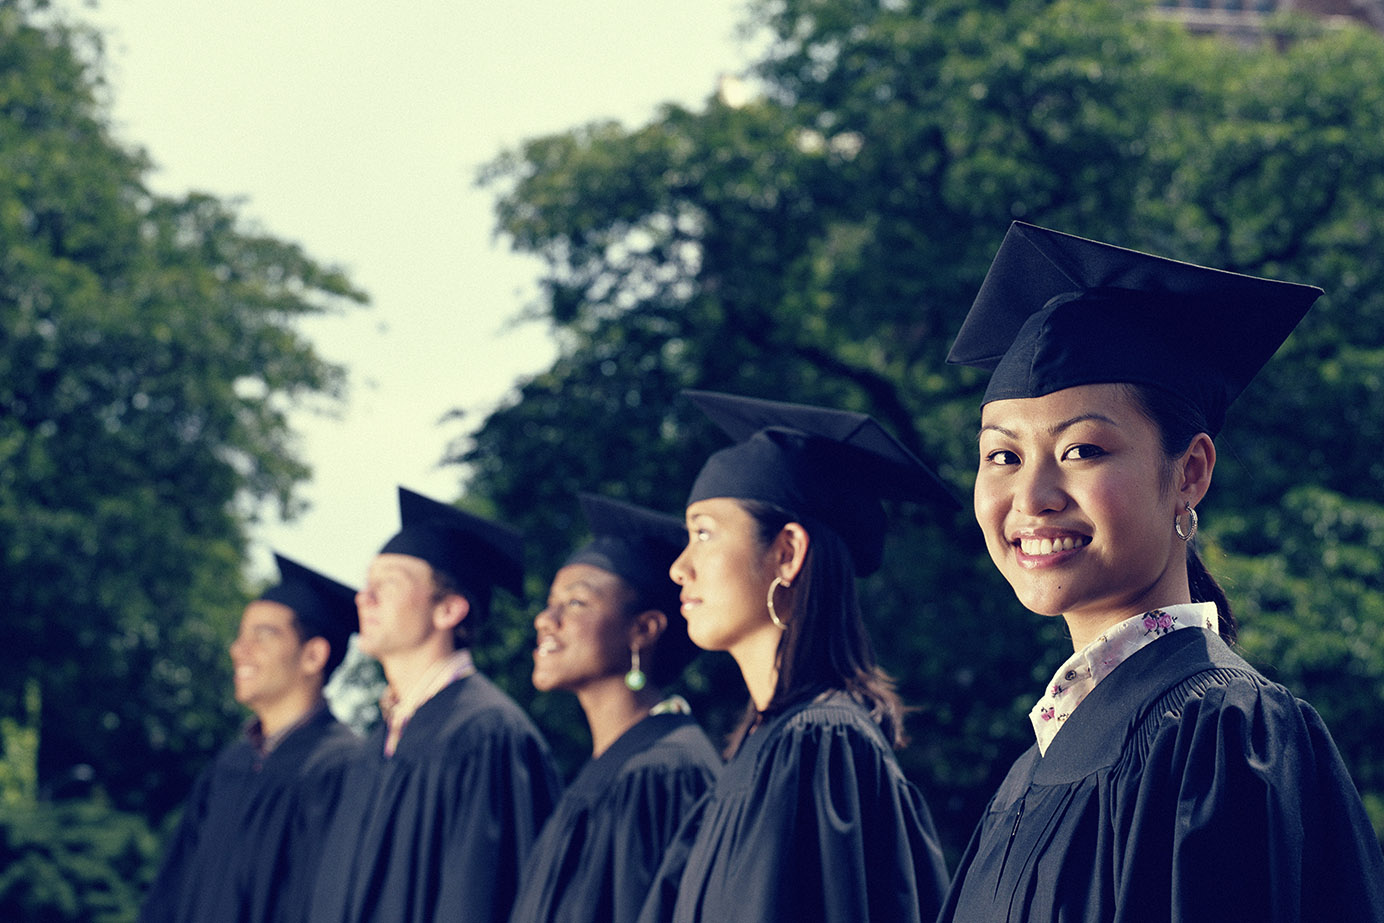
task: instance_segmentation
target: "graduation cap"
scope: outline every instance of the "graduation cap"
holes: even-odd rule
[[[331,652],[325,672],[328,676],[344,656],[350,635],[358,630],[358,615],[355,600],[355,590],[276,552],[274,556],[280,576],[280,582],[268,588],[259,596],[260,600],[279,603],[293,610],[306,640],[321,636],[329,642]]]
[[[671,593],[673,605],[665,614],[674,615],[678,612],[677,597],[679,591],[669,575],[670,566],[686,545],[687,532],[683,519],[593,494],[581,493],[579,499],[593,538],[570,555],[563,565],[588,564],[614,574],[648,596],[661,599]]]
[[[688,498],[688,504],[717,496],[770,503],[799,518],[829,526],[846,543],[860,575],[872,574],[881,564],[885,526],[882,499],[915,500],[959,509],[958,501],[937,475],[868,414],[711,392],[690,390],[682,392],[738,444],[714,453],[702,467]]]
[[[1323,291],[1317,287],[1255,277],[1191,264],[1098,242],[1016,221],[1011,224],[949,354],[948,361],[993,371],[983,402],[1040,396],[1077,385],[1116,382],[1150,386],[1174,393],[1201,411],[1212,436],[1222,427],[1227,408],[1269,359]]]
[[[521,534],[511,527],[476,516],[402,487],[398,489],[402,528],[381,549],[380,554],[402,554],[422,559],[440,573],[450,578],[481,617],[488,612],[492,587],[498,586],[523,599],[523,543]]]
[[[670,567],[686,545],[687,533],[683,519],[594,494],[580,493],[579,500],[592,534],[591,540],[573,552],[562,565],[587,564],[616,575],[636,589],[647,607],[657,608],[667,616],[667,625],[657,645],[654,661],[659,675],[655,680],[661,684],[674,678],[700,651],[688,638],[685,620],[680,615],[679,588],[670,577]]]

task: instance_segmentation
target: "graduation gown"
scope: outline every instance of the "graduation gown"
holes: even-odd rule
[[[225,748],[197,779],[177,831],[140,913],[141,923],[265,923],[300,919],[314,881],[325,828],[340,794],[347,765],[357,755],[360,739],[323,708],[289,734],[263,759],[245,738]]]
[[[557,797],[559,783],[546,746],[526,714],[485,676],[475,674],[454,681],[419,707],[405,727],[392,757],[382,754],[386,729],[381,727],[367,740],[363,755],[351,771],[345,796],[330,830],[309,917],[315,923],[431,923],[444,920],[477,923],[506,921],[516,893],[519,874]]]
[[[1211,632],[1190,628],[1171,633],[1136,652],[1104,678],[1071,714],[1042,757],[1034,746],[1016,762],[993,799],[965,853],[940,921],[1256,921],[1384,921],[1384,860],[1357,793],[1322,720],[1310,706],[1261,676]]]
[[[691,839],[686,851],[670,850],[640,921],[795,923],[806,921],[909,923],[934,920],[946,883],[944,862],[929,812],[918,789],[905,778],[882,731],[862,706],[840,692],[788,708],[752,733],[724,769],[696,819],[684,827]]]
[[[722,762],[696,721],[686,714],[662,714],[644,718],[581,770],[545,826],[524,873],[520,894],[509,921],[518,923],[634,923],[665,852],[691,807],[710,789]]]

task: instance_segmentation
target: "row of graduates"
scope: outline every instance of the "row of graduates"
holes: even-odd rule
[[[358,594],[281,557],[281,583],[248,607],[232,650],[237,696],[259,719],[200,779],[145,911],[144,920],[479,921],[853,921],[1384,920],[1384,858],[1347,771],[1316,711],[1235,654],[1232,607],[1195,553],[1196,507],[1210,487],[1225,411],[1311,307],[1321,290],[1191,265],[1016,222],[1008,231],[949,358],[992,371],[982,407],[974,510],[992,559],[1026,608],[1066,619],[1075,650],[1033,705],[1034,745],[1015,762],[949,875],[921,792],[902,775],[893,752],[903,742],[902,705],[874,659],[854,584],[881,564],[885,499],[954,507],[950,490],[876,421],[863,414],[698,391],[688,395],[734,442],[705,461],[680,519],[596,496],[581,498],[594,537],[559,569],[535,623],[534,686],[576,692],[591,730],[594,756],[563,793],[536,727],[471,661],[466,632],[485,616],[493,588],[520,589],[521,540],[512,530],[401,489],[401,528],[374,559]],[[698,649],[728,651],[739,667],[751,701],[722,761],[679,697],[663,693]],[[358,616],[359,647],[382,663],[389,686],[375,736],[358,743],[328,715],[319,693]],[[273,704],[293,677],[307,677],[290,708]]]

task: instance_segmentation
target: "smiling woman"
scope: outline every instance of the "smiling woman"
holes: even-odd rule
[[[566,791],[543,830],[526,867],[510,922],[627,923],[637,917],[656,871],[683,820],[713,782],[721,762],[681,696],[664,697],[663,688],[673,682],[696,653],[678,611],[677,587],[669,580],[668,566],[681,547],[684,531],[679,519],[602,497],[583,495],[580,500],[595,537],[572,554],[554,576],[545,608],[535,617],[534,686],[541,691],[563,690],[577,695],[592,734],[593,756]]]
[[[1181,508],[1195,508],[1209,485],[1215,450],[1204,433],[1179,462],[1178,489],[1159,487],[1165,465],[1158,429],[1121,384],[1093,384],[1073,387],[1031,399],[994,401],[985,406],[980,441],[981,462],[976,485],[976,513],[993,560],[1025,606],[1036,613],[1064,616],[1078,649],[1110,625],[1173,601],[1190,602],[1184,545],[1167,525]]]
[[[1263,677],[1229,648],[1234,623],[1228,601],[1194,551],[1198,504],[1210,488],[1216,457],[1214,439],[1232,402],[1303,317],[1320,290],[1189,265],[1015,222],[1009,230],[952,350],[951,360],[993,370],[983,407],[974,508],[991,556],[1026,608],[1067,621],[1076,652],[1056,673],[1030,713],[1037,743],[1013,765],[966,850],[940,919],[1002,921],[1378,920],[1384,917],[1384,859],[1353,784],[1315,710]]]

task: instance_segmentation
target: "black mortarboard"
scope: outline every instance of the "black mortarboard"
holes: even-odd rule
[[[656,608],[667,616],[667,625],[657,645],[655,658],[661,682],[672,680],[700,650],[687,638],[686,621],[680,616],[679,587],[671,580],[670,567],[686,545],[687,531],[683,519],[605,497],[583,493],[578,497],[593,537],[569,556],[564,565],[587,564],[617,575],[637,591],[647,607]]]
[[[668,569],[686,545],[687,531],[682,519],[597,495],[583,493],[578,497],[593,536],[590,541],[573,552],[563,564],[589,564],[617,575],[641,592],[662,600],[671,593],[672,605],[667,614],[676,614],[678,589],[671,579]]]
[[[687,503],[719,496],[770,503],[795,516],[830,527],[848,546],[860,576],[874,572],[881,564],[885,526],[881,499],[923,500],[959,509],[959,503],[938,476],[868,414],[701,391],[684,391],[705,414],[738,443],[713,454],[700,470]]]
[[[265,601],[276,602],[292,609],[303,632],[303,641],[320,636],[328,641],[331,651],[326,672],[328,676],[344,656],[350,635],[358,630],[358,616],[355,600],[355,590],[275,552],[274,556],[280,575],[280,582],[266,589],[258,598]]]
[[[515,529],[471,514],[399,486],[398,490],[402,528],[381,549],[380,553],[400,554],[420,558],[451,579],[481,617],[488,612],[492,586],[497,586],[523,598],[523,543],[521,534]]]
[[[1012,222],[951,350],[948,361],[993,370],[984,401],[1035,397],[1082,384],[1118,382],[1153,386],[1173,393],[1200,409],[1212,436],[1221,428],[1228,406],[1271,357],[1322,291],[1312,286],[1265,279],[1195,265],[1017,222]]]

